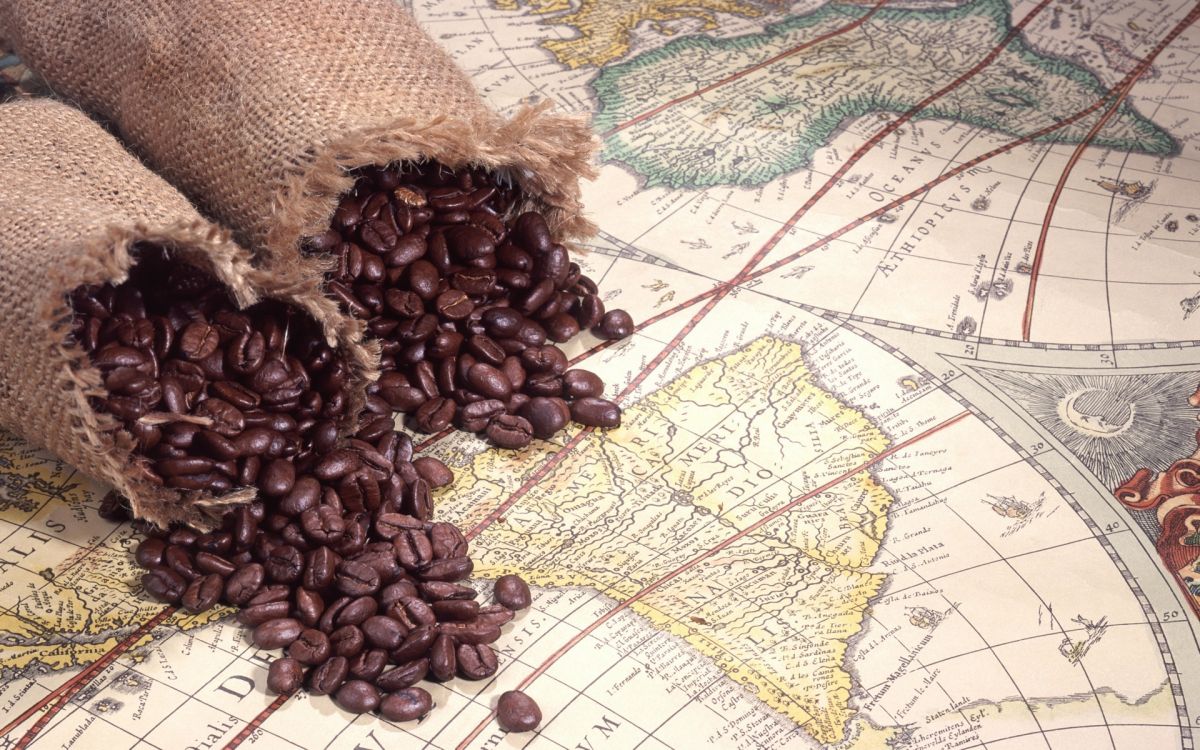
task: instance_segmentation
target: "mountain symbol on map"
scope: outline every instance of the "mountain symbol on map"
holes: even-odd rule
[[[982,379],[1013,401],[1073,454],[1107,488],[1114,489],[1143,467],[1158,471],[1166,468],[1180,446],[1194,443],[1200,411],[1188,405],[1186,396],[1194,391],[1200,375],[1197,371],[1116,375],[1090,371],[1023,371],[972,366]]]
[[[1096,74],[1078,63],[1033,49],[1019,34],[1004,43],[1012,27],[1011,10],[1005,0],[974,0],[954,8],[883,8],[856,26],[868,8],[831,2],[806,15],[789,17],[758,32],[731,37],[688,35],[602,68],[593,84],[600,108],[594,126],[605,138],[604,157],[627,166],[652,186],[699,188],[720,185],[757,186],[809,165],[816,151],[827,145],[849,120],[875,113],[904,113],[945,86],[947,91],[915,116],[919,119],[943,119],[1026,138],[1090,108],[1109,91]],[[1091,142],[1098,147],[1160,155],[1176,153],[1178,143],[1166,132],[1124,102]],[[1087,137],[1092,121],[1084,116],[1037,139],[1076,144]],[[970,70],[994,48],[999,48],[996,59],[976,72]],[[589,38],[563,41],[559,47],[589,42]],[[970,85],[953,85],[966,76]]]

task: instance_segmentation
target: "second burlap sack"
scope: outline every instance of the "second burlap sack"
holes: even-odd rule
[[[281,273],[295,271],[301,239],[326,230],[339,197],[353,185],[350,168],[396,161],[432,159],[454,168],[470,164],[496,170],[520,184],[529,207],[544,211],[553,231],[564,241],[586,236],[594,229],[581,213],[579,178],[590,175],[594,139],[585,121],[549,113],[543,106],[525,106],[508,119],[488,108],[462,71],[395,0],[40,0],[6,0],[0,4],[0,36],[57,92],[116,124],[119,134],[152,166]]]
[[[86,474],[112,486],[128,498],[134,516],[160,526],[181,522],[205,529],[231,505],[253,499],[255,488],[237,489],[218,498],[206,493],[168,489],[152,481],[134,458],[134,439],[112,415],[93,409],[92,398],[107,396],[100,373],[71,336],[73,317],[67,294],[82,285],[123,282],[136,261],[134,246],[143,243],[167,248],[177,261],[202,268],[226,286],[239,306],[245,307],[265,298],[277,298],[299,307],[323,325],[328,341],[346,356],[353,374],[350,392],[361,405],[376,357],[358,343],[358,328],[321,294],[315,280],[292,285],[252,266],[250,255],[231,241],[227,232],[202,219],[186,198],[128,153],[117,140],[83,113],[64,104],[42,99],[0,105],[0,306],[0,425],[44,446]]]

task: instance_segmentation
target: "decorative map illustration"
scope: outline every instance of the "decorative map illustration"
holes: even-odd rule
[[[580,266],[640,322],[634,337],[613,345],[584,335],[567,353],[602,376],[626,409],[622,427],[603,433],[574,427],[519,452],[495,450],[457,434],[425,446],[456,470],[456,482],[436,496],[438,513],[469,530],[480,591],[498,576],[518,571],[533,584],[535,605],[508,628],[494,679],[432,686],[437,709],[418,723],[349,716],[325,697],[274,698],[263,689],[271,654],[255,649],[226,609],[195,617],[167,614],[139,590],[132,529],[97,516],[105,489],[14,436],[0,439],[0,748],[214,748],[683,750],[722,748],[1061,750],[1193,748],[1200,721],[1200,165],[1200,6],[1183,2],[947,0],[451,0],[405,3],[500,111],[537,98],[593,118],[600,170],[584,199],[601,232],[580,248]],[[537,734],[504,734],[490,718],[496,696],[521,684],[543,707]],[[0,98],[47,93],[0,41]]]

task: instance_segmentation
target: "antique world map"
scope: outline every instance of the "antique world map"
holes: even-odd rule
[[[574,428],[519,452],[488,449],[474,437],[452,436],[427,446],[456,470],[457,481],[437,497],[438,513],[470,530],[478,588],[516,571],[533,583],[535,602],[501,641],[501,670],[487,682],[450,681],[432,688],[438,709],[418,723],[349,716],[326,698],[268,696],[263,684],[271,655],[254,649],[227,609],[199,616],[167,615],[139,589],[132,528],[98,518],[103,488],[18,438],[0,436],[0,748],[224,748],[677,750],[782,748],[1023,750],[1193,748],[1200,720],[1200,351],[1200,5],[1174,0],[850,0],[416,0],[406,5],[500,111],[540,98],[593,120],[600,176],[584,188],[587,208],[601,231],[581,248],[580,265],[640,323],[634,336],[614,346],[586,336],[568,351],[602,376],[626,409],[623,426],[605,433]],[[521,684],[543,706],[537,734],[504,734],[490,718],[496,696]],[[0,40],[0,97],[47,94]]]

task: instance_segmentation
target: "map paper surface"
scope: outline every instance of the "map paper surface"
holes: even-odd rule
[[[97,517],[105,489],[11,435],[0,439],[0,748],[65,748],[595,749],[804,748],[927,750],[1192,749],[1200,711],[1200,401],[1200,6],[1183,2],[886,0],[818,3],[769,0],[420,0],[405,4],[501,111],[538,98],[592,118],[601,146],[599,179],[585,186],[585,205],[601,230],[575,258],[613,306],[627,308],[641,325],[632,338],[609,346],[587,334],[567,347],[625,406],[622,427],[602,433],[573,426],[520,452],[491,449],[473,436],[454,435],[426,447],[456,471],[456,482],[437,496],[437,514],[471,530],[476,584],[485,600],[496,576],[518,572],[532,584],[535,605],[506,628],[495,678],[429,686],[438,707],[419,723],[350,716],[324,697],[267,695],[264,682],[272,653],[256,650],[226,608],[198,616],[169,615],[140,591],[133,529]],[[545,720],[537,734],[504,734],[490,717],[497,696],[520,685],[541,704]],[[0,95],[45,95],[39,81],[0,45]]]

